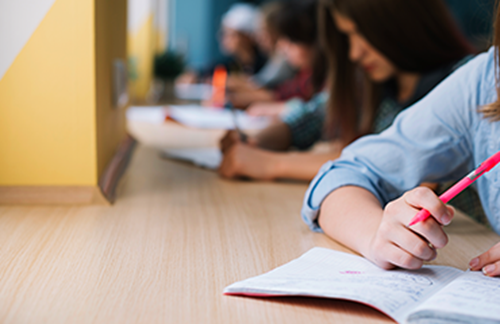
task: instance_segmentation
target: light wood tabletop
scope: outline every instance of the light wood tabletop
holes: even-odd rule
[[[390,322],[389,318],[368,307],[348,302],[322,299],[290,298],[263,299],[222,296],[224,287],[234,282],[266,272],[299,256],[311,248],[317,246],[349,251],[321,234],[311,232],[300,219],[300,208],[307,185],[296,183],[275,183],[222,180],[214,173],[187,164],[161,159],[154,149],[138,146],[127,171],[118,188],[118,198],[114,206],[46,207],[0,206],[0,323],[345,323],[373,323]],[[461,215],[447,228],[451,241],[434,263],[466,269],[469,259],[487,249],[500,239],[490,231]]]

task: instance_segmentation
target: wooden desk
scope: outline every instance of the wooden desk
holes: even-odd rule
[[[289,183],[262,183],[219,180],[216,174],[184,164],[160,159],[154,150],[139,146],[119,187],[117,203],[113,206],[59,207],[0,207],[0,323],[293,323],[369,323],[391,322],[387,317],[367,307],[352,303],[330,300],[297,298],[268,300],[222,296],[222,288],[236,281],[268,271],[299,256],[314,246],[319,246],[348,251],[321,234],[312,233],[301,221],[299,213],[306,185]],[[435,263],[449,265],[465,269],[470,258],[485,250],[499,240],[498,236],[461,216],[448,228],[451,238],[450,245],[442,251]]]

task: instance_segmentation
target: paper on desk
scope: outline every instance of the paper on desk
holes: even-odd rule
[[[133,106],[128,109],[126,113],[127,120],[131,121],[135,121],[146,122],[156,124],[160,124],[164,123],[167,116],[167,110],[165,106]]]
[[[230,110],[224,109],[205,107],[191,105],[189,106],[169,106],[168,112],[169,117],[184,125],[197,128],[208,129],[235,129],[233,114]],[[239,129],[250,130],[262,129],[269,125],[270,121],[269,117],[260,117],[250,116],[244,112],[240,111],[236,111],[236,117]]]
[[[211,98],[213,90],[213,86],[206,84],[179,84],[175,86],[175,94],[177,98],[185,100],[207,100]]]
[[[209,169],[214,170],[218,169],[222,160],[222,155],[221,151],[217,148],[189,148],[184,149],[164,149],[161,154],[165,157],[190,162],[201,167]]]
[[[409,318],[409,322],[414,322],[419,323],[419,320],[424,323],[429,321],[429,317],[438,317],[445,318],[450,322],[454,320],[460,323],[500,323],[500,279],[488,277],[479,272],[467,271],[441,290],[441,291],[428,299],[425,303],[421,304]],[[481,315],[481,319],[477,318]]]
[[[382,270],[364,258],[323,248],[313,248],[299,258],[288,263],[265,274],[235,283],[229,286],[224,290],[225,294],[260,296],[308,296],[334,298],[356,301],[374,307],[402,323],[413,309],[461,274],[460,270],[449,267],[427,266],[417,271],[396,270],[390,271]]]
[[[178,106],[140,106],[130,107],[127,111],[127,119],[131,121],[138,121],[156,124],[164,123],[167,116],[185,126],[202,129],[235,129],[235,123],[232,112],[226,109],[203,107],[194,105]],[[270,121],[269,117],[260,117],[250,116],[244,112],[240,111],[236,111],[236,118],[239,128],[245,130],[256,130],[264,128],[269,125]]]

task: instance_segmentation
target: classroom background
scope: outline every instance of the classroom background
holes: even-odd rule
[[[236,7],[282,12],[284,7],[269,7],[273,0],[0,0],[0,256],[0,323],[307,323],[386,323],[392,320],[378,311],[351,302],[304,298],[277,298],[269,300],[223,296],[225,286],[273,270],[313,248],[325,248],[348,253],[353,252],[328,236],[310,231],[299,215],[310,177],[285,179],[219,175],[225,143],[238,143],[258,151],[252,140],[272,123],[279,113],[254,115],[244,111],[256,97],[295,101],[300,96],[305,108],[327,104],[324,72],[319,87],[313,89],[310,70],[297,68],[281,56],[278,65],[286,70],[281,74],[284,87],[255,88],[256,81],[244,66],[242,78],[231,79],[231,60],[221,47],[223,19]],[[432,263],[466,270],[470,257],[483,252],[498,241],[498,235],[461,212],[449,229],[450,243]],[[491,45],[494,0],[444,0],[459,28],[479,53]],[[306,26],[315,32],[301,36],[314,51],[317,44],[316,26]],[[286,152],[295,157],[304,148],[277,146],[275,154]],[[261,68],[272,55],[258,55],[253,62]],[[327,146],[338,154],[343,147]],[[323,141],[315,149],[324,150]]]

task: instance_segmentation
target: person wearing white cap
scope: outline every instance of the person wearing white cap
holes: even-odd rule
[[[180,76],[176,81],[177,84],[193,83],[206,81],[206,78],[210,78],[215,67],[219,65],[224,65],[233,78],[236,75],[241,75],[245,77],[251,76],[259,72],[266,63],[266,59],[258,49],[256,41],[256,34],[259,27],[261,19],[259,10],[254,6],[249,4],[238,3],[231,6],[229,10],[223,15],[221,23],[221,28],[218,34],[221,50],[227,57],[222,61],[216,62],[209,67],[200,71],[189,71]]]
[[[229,65],[229,69],[235,72],[242,72],[247,75],[252,75],[258,72],[265,63],[265,60],[257,48],[256,41],[256,33],[260,24],[260,13],[257,8],[249,4],[236,3],[223,15],[222,20],[220,34],[220,43],[222,52],[234,59],[234,63]]]
[[[228,12],[223,15],[222,22],[223,26],[249,35],[254,36],[256,32],[259,25],[260,19],[260,14],[257,8],[249,4],[239,3],[232,5]]]

